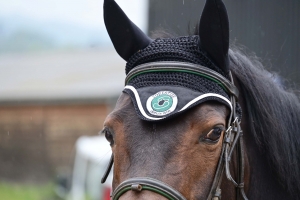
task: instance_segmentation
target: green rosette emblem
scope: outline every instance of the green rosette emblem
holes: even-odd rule
[[[177,105],[178,100],[176,95],[172,92],[168,91],[160,91],[153,95],[148,98],[147,103],[147,108],[150,114],[158,116],[163,116],[168,114],[174,111]]]
[[[152,100],[151,105],[153,109],[154,110],[158,112],[163,112],[171,108],[172,104],[173,104],[173,100],[171,96],[167,95],[163,95],[156,97]]]

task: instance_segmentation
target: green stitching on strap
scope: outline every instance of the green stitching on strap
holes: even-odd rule
[[[161,190],[150,186],[142,186],[142,190],[148,190],[154,192],[163,196],[170,200],[176,200],[173,197]],[[122,195],[128,191],[131,190],[131,186],[127,186],[129,187],[126,187],[117,193],[113,198],[113,200],[118,200],[120,197]]]
[[[129,186],[125,188],[118,192],[113,198],[113,200],[118,200],[120,197],[122,195],[126,192],[130,190],[131,190],[131,186]]]
[[[229,92],[223,84],[219,81],[218,80],[206,75],[199,72],[190,71],[188,70],[173,69],[167,70],[169,69],[161,69],[163,70],[155,69],[150,69],[146,71],[144,71],[137,73],[131,77],[127,80],[126,85],[127,85],[130,80],[137,76],[141,74],[152,72],[182,72],[189,73],[201,76],[206,78],[217,83],[219,85],[227,92]]]

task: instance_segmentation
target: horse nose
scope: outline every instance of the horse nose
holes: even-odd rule
[[[168,200],[168,199],[160,195],[150,191],[143,191],[139,192],[133,191],[129,191],[125,193],[118,199],[121,200]]]

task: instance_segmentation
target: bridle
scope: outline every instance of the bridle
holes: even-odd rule
[[[230,80],[210,69],[196,64],[176,62],[154,62],[152,63],[147,63],[133,68],[128,74],[125,80],[125,86],[134,77],[144,73],[155,72],[183,72],[196,74],[204,77],[216,82],[229,94],[232,107],[232,110],[228,122],[227,129],[224,136],[222,148],[215,175],[207,200],[221,200],[221,192],[222,192],[220,188],[224,171],[228,180],[232,182],[237,189],[236,192],[236,199],[241,199],[248,200],[244,190],[244,152],[244,146],[242,137],[243,133],[240,126],[241,120],[237,115],[236,111],[237,101],[239,93],[238,90],[234,84],[232,75],[229,73]],[[140,192],[144,190],[148,190],[161,195],[170,200],[185,200],[186,198],[182,196],[179,192],[168,185],[158,180],[147,177],[137,177],[128,179],[121,183],[113,192],[111,196],[113,200],[118,200],[120,196],[130,190],[137,192]],[[234,150],[236,151],[237,171],[237,180],[234,180],[230,171],[230,163]],[[106,171],[100,183],[104,183],[113,165],[113,154]]]

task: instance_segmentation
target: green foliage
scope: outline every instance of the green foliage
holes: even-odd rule
[[[16,184],[12,184],[8,183],[0,182],[0,199],[7,200],[60,200],[60,198],[55,195],[54,188],[53,184],[40,185]]]

